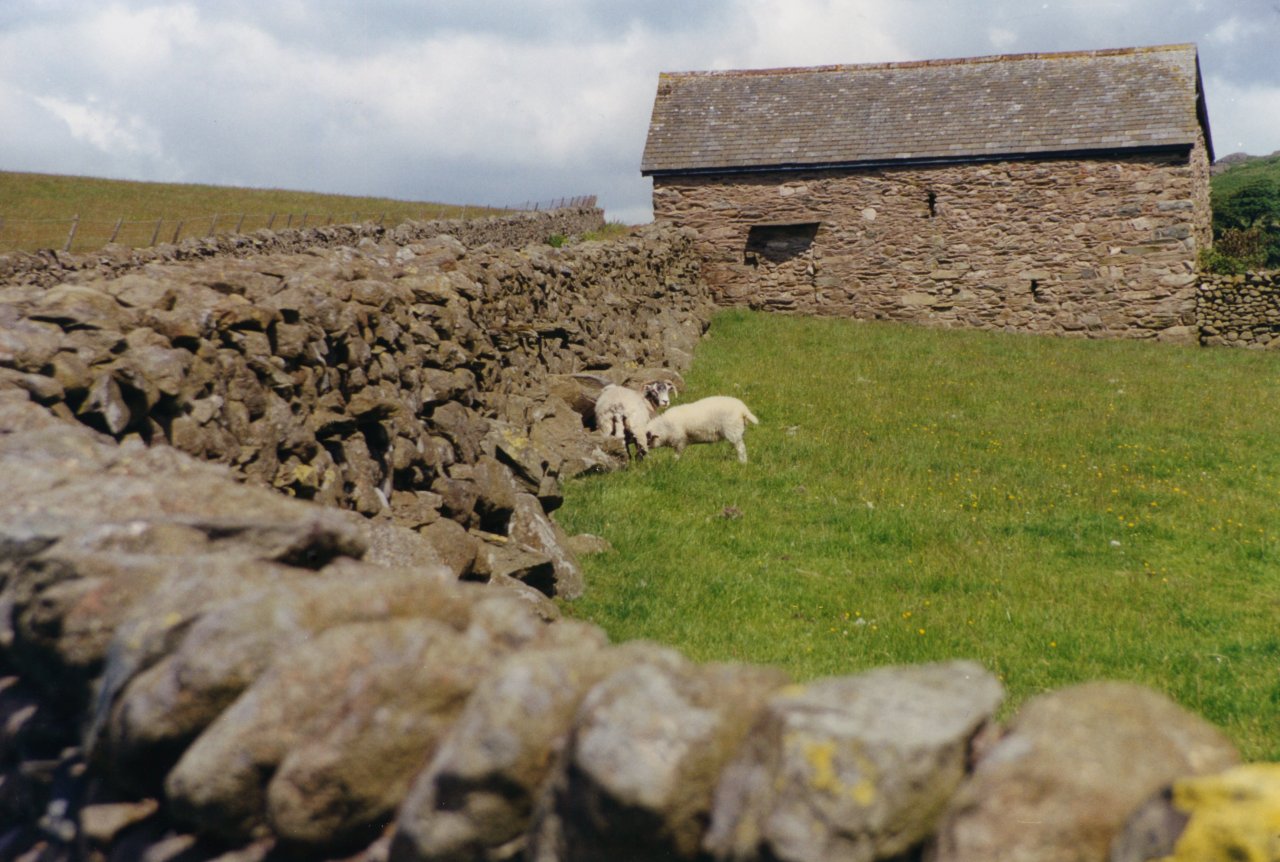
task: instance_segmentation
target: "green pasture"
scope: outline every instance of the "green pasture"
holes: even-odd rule
[[[231,232],[248,232],[268,227],[277,229],[372,221],[392,226],[407,221],[481,216],[507,212],[483,207],[270,189],[127,181],[70,176],[0,171],[0,253],[13,250],[62,249],[71,235],[72,221],[78,217],[71,252],[98,249],[114,237],[119,244],[138,246]]]
[[[588,591],[565,612],[601,624],[615,640],[646,638],[674,645],[696,660],[737,660],[780,665],[801,679],[848,673],[875,666],[965,657],[978,660],[1004,681],[1011,709],[1035,694],[1093,678],[1132,680],[1158,689],[1224,728],[1249,759],[1280,759],[1280,381],[1280,355],[1131,341],[1097,342],[1011,334],[955,331],[723,311],[699,349],[680,402],[716,393],[739,395],[762,421],[746,434],[751,463],[740,465],[728,444],[691,447],[678,462],[664,449],[626,471],[572,480],[557,518],[568,530],[605,536],[614,550],[584,559]]]

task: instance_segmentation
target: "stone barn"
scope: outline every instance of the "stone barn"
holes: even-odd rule
[[[1211,242],[1209,179],[1212,145],[1195,45],[1174,45],[1081,52],[1007,55],[949,60],[757,70],[665,73],[660,76],[641,171],[653,179],[654,220],[692,227],[701,237],[705,274],[721,303],[781,311],[1098,337],[1151,337],[1193,342],[1196,252]]]

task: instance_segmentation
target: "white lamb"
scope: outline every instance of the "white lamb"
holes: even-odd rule
[[[673,447],[676,459],[689,443],[712,443],[723,439],[733,443],[740,463],[747,463],[747,453],[743,438],[747,422],[758,424],[758,420],[741,400],[730,396],[711,396],[694,402],[673,407],[648,422],[646,441],[649,448],[664,446]]]
[[[645,431],[658,408],[667,406],[676,390],[674,385],[667,381],[654,381],[644,385],[643,394],[625,386],[609,384],[602,389],[594,408],[597,429],[608,435],[622,439],[629,460],[631,456],[630,444],[635,443],[636,459],[642,459],[647,452]]]

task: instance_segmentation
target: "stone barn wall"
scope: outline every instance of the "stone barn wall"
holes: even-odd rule
[[[1196,251],[1211,240],[1207,156],[1200,146],[1189,157],[1166,156],[990,162],[948,165],[698,176],[656,176],[654,182],[655,220],[693,228],[699,234],[707,278],[721,303],[788,312],[906,321],[936,326],[1015,330],[1087,337],[1158,337],[1195,342]]]

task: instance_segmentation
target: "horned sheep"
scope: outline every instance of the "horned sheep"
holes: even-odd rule
[[[635,445],[636,459],[642,459],[647,452],[645,433],[648,424],[660,408],[666,407],[677,390],[674,384],[664,379],[645,383],[640,392],[628,387],[607,382],[596,400],[594,408],[597,429],[607,435],[621,439],[629,459],[631,458],[631,444]],[[594,375],[574,375],[581,377],[594,377]]]

